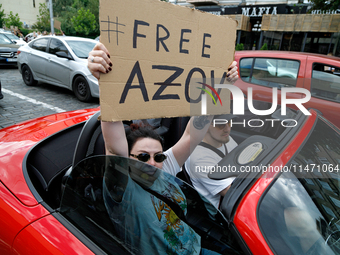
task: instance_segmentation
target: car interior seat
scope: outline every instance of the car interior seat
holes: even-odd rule
[[[78,138],[78,141],[74,153],[72,166],[74,167],[78,163],[83,159],[89,156],[94,155],[105,155],[105,148],[104,141],[102,135],[100,122],[98,119],[100,112],[98,112],[91,116],[86,122]]]
[[[208,236],[221,236],[221,226],[215,223],[209,215],[209,214],[202,198],[195,189],[184,186],[186,192],[186,196],[190,203],[186,217],[188,224],[194,228],[196,232],[208,240],[203,244],[210,245]],[[100,125],[100,121],[98,121],[99,111],[89,119],[84,126],[79,136],[73,160],[73,168],[83,159],[89,156],[105,154],[103,137],[102,137]],[[185,129],[190,117],[180,117],[178,118],[169,118],[165,120],[169,126],[169,131],[165,134],[165,138],[170,140],[166,145],[172,147],[181,137]],[[193,186],[187,173],[182,171],[182,175],[176,176]],[[71,173],[71,168],[64,177],[64,182]],[[90,206],[94,206],[91,203]],[[128,126],[126,126],[127,130]]]

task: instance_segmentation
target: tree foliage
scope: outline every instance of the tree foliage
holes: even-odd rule
[[[71,18],[77,14],[77,9],[76,9],[71,6],[67,6],[65,9],[65,10],[62,15],[59,16],[58,19],[61,23],[61,28],[65,33],[67,35],[76,35],[76,31],[73,26],[71,22]]]
[[[1,28],[5,23],[6,13],[5,15],[4,10],[1,10],[2,8],[2,4],[0,4],[0,26]]]
[[[32,26],[35,28],[41,31],[49,31],[51,30],[50,23],[50,15],[49,10],[44,2],[42,5],[40,2],[39,7],[39,15],[37,15],[37,19],[38,21]]]
[[[240,51],[244,50],[244,44],[242,43],[238,44],[237,44],[235,48],[236,51]]]
[[[91,13],[92,12],[88,9],[86,10],[82,7],[81,9],[77,11],[77,15],[72,17],[71,20],[73,26],[76,32],[80,34],[89,35],[92,31],[96,30],[96,22],[95,15]]]
[[[23,25],[23,24],[20,20],[20,18],[18,14],[18,13],[15,14],[15,16],[11,10],[10,13],[6,19],[5,17],[5,26],[9,28],[10,26],[19,27],[17,28],[22,29]]]
[[[97,36],[99,32],[99,0],[54,0],[54,17],[58,18],[61,23],[61,28],[65,33],[67,35],[73,35],[93,37]],[[80,16],[79,11],[85,15],[86,16]],[[92,15],[94,15],[94,20],[95,26],[93,26],[93,19]],[[87,24],[88,28],[83,27]]]
[[[54,0],[53,3],[54,18],[55,17],[60,17],[65,13],[63,12],[67,12],[67,7],[69,7],[73,5],[74,0]]]
[[[312,9],[315,10],[335,10],[340,9],[340,0],[331,0],[327,1],[321,0],[308,0],[313,4]]]
[[[260,49],[261,50],[268,50],[268,48],[267,43],[264,43]]]

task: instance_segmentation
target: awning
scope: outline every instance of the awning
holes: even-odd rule
[[[226,16],[237,21],[238,23],[238,25],[236,29],[239,30],[246,31],[250,31],[250,17],[244,15],[239,14],[235,15],[224,15]]]
[[[340,32],[340,14],[294,14],[272,15],[266,15],[268,14],[262,16],[262,31],[275,31],[298,32]]]

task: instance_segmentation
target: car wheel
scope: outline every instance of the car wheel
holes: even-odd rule
[[[22,77],[24,81],[27,86],[32,86],[37,84],[37,82],[38,81],[34,80],[32,72],[30,69],[27,65],[24,65],[22,68]]]
[[[73,83],[73,89],[74,93],[79,100],[85,102],[87,102],[91,100],[92,98],[91,93],[87,80],[82,76],[77,76]]]

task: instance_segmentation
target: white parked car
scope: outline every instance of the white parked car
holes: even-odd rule
[[[38,81],[66,88],[72,90],[78,99],[85,102],[90,100],[94,97],[99,98],[99,90],[98,81],[90,72],[87,67],[87,60],[89,52],[92,50],[96,43],[95,40],[77,37],[59,36],[42,36],[19,48],[18,53],[18,68],[26,85],[30,86],[35,85]]]
[[[23,45],[27,44],[23,39],[19,37],[8,31],[4,31],[6,32],[0,32],[1,33],[8,37],[8,38],[14,42],[19,46],[23,46]]]

